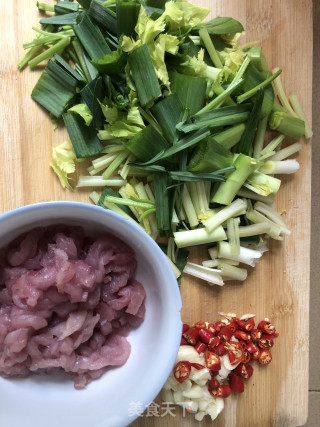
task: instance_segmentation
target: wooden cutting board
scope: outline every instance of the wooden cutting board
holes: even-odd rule
[[[295,176],[284,177],[277,201],[278,209],[285,212],[284,217],[292,233],[281,242],[270,241],[269,250],[255,269],[251,269],[245,283],[228,284],[223,287],[211,287],[198,280],[184,277],[181,286],[183,304],[182,317],[184,322],[192,323],[199,320],[214,321],[218,318],[217,312],[256,313],[258,319],[269,317],[280,333],[273,349],[273,363],[267,367],[256,367],[253,377],[246,384],[244,394],[226,400],[226,408],[213,424],[207,417],[202,424],[222,427],[267,426],[292,427],[304,425],[307,417],[308,399],[308,362],[310,199],[311,142],[303,142],[303,148],[297,157],[301,167]],[[54,132],[47,114],[31,100],[30,94],[41,70],[19,72],[16,67],[17,62],[23,54],[22,43],[31,40],[34,36],[31,26],[38,26],[39,17],[34,0],[13,0],[2,2],[0,17],[1,38],[0,83],[0,213],[31,203],[52,200],[71,200],[89,202],[88,193],[92,190],[63,191],[49,167],[52,145],[61,142],[67,136],[65,130],[61,129]],[[245,41],[259,40],[262,45],[270,67],[278,67],[283,70],[282,79],[287,93],[297,92],[307,116],[311,121],[312,65],[312,0],[200,0],[196,3],[212,7],[211,16],[231,16],[241,21],[246,30]],[[199,425],[191,415],[185,415],[177,408],[172,416],[162,417],[161,409],[151,417],[144,415],[134,423],[134,427],[174,425],[193,426]],[[206,255],[201,249],[192,251],[192,259],[197,260]]]

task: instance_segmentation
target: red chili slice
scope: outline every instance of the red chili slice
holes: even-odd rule
[[[199,330],[199,337],[201,340],[203,342],[207,344],[208,344],[213,337],[213,333],[207,329],[203,328],[202,328],[200,329]]]
[[[222,356],[226,353],[225,343],[223,342],[219,342],[221,343],[217,345],[214,349],[214,351],[217,355]]]
[[[251,360],[252,356],[251,355],[246,348],[244,351],[243,360],[241,361],[245,364],[248,364]]]
[[[207,329],[213,333],[213,334],[217,333],[217,331],[214,324],[213,323],[209,323],[211,324],[208,324]]]
[[[186,332],[190,327],[189,325],[184,323],[182,329],[182,333]]]
[[[233,365],[233,364],[237,364],[238,362],[242,361],[243,357],[244,351],[242,347],[239,343],[235,342],[228,342],[224,344],[227,351],[229,358],[230,363]]]
[[[196,345],[195,344],[194,348],[198,353],[202,353],[206,350],[207,346],[205,343],[198,341]]]
[[[237,323],[233,321],[234,322],[231,322],[228,326],[229,329],[234,333],[238,328],[238,327]]]
[[[183,338],[191,345],[195,346],[199,339],[199,330],[195,328],[190,328],[185,332],[183,334]]]
[[[220,358],[217,354],[209,350],[208,349],[205,353],[205,361],[207,368],[211,370],[218,371],[221,369],[221,365]]]
[[[267,334],[271,335],[275,334],[276,330],[274,326],[268,321],[263,320],[263,321],[260,322],[258,326],[258,329],[262,330],[262,332]]]
[[[254,319],[252,318],[248,318],[250,319],[244,320],[236,319],[236,322],[239,328],[245,331],[249,332],[254,328],[255,324]]]
[[[251,354],[252,358],[252,359],[256,360],[259,359],[260,355],[260,348],[255,343],[251,342],[247,344],[247,349],[250,354]]]
[[[201,364],[197,363],[195,363],[191,362],[190,365],[191,363],[191,367],[193,367],[198,370],[205,369],[205,366]]]
[[[217,390],[217,389],[220,385],[219,381],[217,379],[213,378],[212,377],[209,381],[208,379],[208,387],[209,391],[212,390]]]
[[[273,337],[270,335],[264,334],[266,335],[262,335],[260,339],[258,341],[258,346],[263,349],[267,349],[272,347],[274,343],[273,342]]]
[[[206,328],[206,322],[200,321],[199,321],[195,323],[194,326],[195,328],[199,329]]]
[[[226,326],[222,326],[220,332],[218,334],[218,338],[222,340],[222,341],[226,341],[230,340],[230,339],[233,334],[232,330],[230,329]]]
[[[231,392],[230,386],[226,384],[222,384],[224,385],[220,385],[216,390],[209,390],[209,392],[213,397],[217,397],[226,398],[230,396]]]
[[[234,337],[240,340],[246,341],[247,342],[251,341],[251,337],[250,334],[244,331],[240,330],[236,330],[234,333]]]
[[[244,392],[244,378],[241,376],[236,375],[232,373],[231,373],[229,377],[229,384],[231,391],[235,392],[236,393],[240,393]]]
[[[253,329],[251,332],[251,337],[252,341],[256,342],[257,341],[261,338],[262,334],[262,331],[259,329]]]
[[[183,383],[189,376],[191,371],[191,366],[190,362],[186,361],[180,361],[175,365],[173,370],[173,374],[175,378],[179,383]]]
[[[266,365],[270,364],[272,360],[272,356],[269,350],[265,349],[263,349],[262,351],[261,349],[260,355],[258,360],[261,365]]]
[[[232,372],[237,375],[243,377],[244,379],[248,379],[252,376],[253,372],[253,369],[251,365],[245,365],[244,363],[240,363]]]
[[[221,342],[221,341],[218,337],[214,337],[209,341],[208,346],[208,348],[211,350],[218,346]]]
[[[180,345],[188,345],[187,341],[182,337],[180,341]]]

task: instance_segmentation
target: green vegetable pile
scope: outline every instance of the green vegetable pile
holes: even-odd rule
[[[47,64],[30,96],[47,110],[56,125],[61,117],[71,139],[53,149],[52,166],[64,187],[71,188],[68,175],[74,172],[76,159],[89,158],[88,176],[79,176],[77,187],[94,187],[90,198],[102,207],[113,210],[142,226],[152,238],[165,237],[168,243],[164,249],[178,278],[183,271],[221,286],[225,280],[245,280],[247,271],[238,264],[255,265],[265,249],[263,236],[281,240],[289,231],[274,206],[273,196],[278,192],[282,180],[273,175],[296,172],[300,164],[291,156],[301,149],[300,141],[286,143],[285,138],[308,138],[312,135],[295,93],[287,99],[282,87],[279,69],[269,70],[262,48],[253,43],[239,44],[239,38],[244,30],[241,23],[231,18],[217,17],[206,22],[210,9],[192,4],[187,0],[82,0],[76,1],[57,1],[54,6],[37,2],[38,9],[45,13],[35,39],[23,45],[28,51],[17,65],[22,70],[27,64],[32,68],[47,59]],[[200,244],[212,245],[202,266],[187,262],[188,253],[184,248]]]

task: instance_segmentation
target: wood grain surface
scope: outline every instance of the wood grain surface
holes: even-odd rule
[[[273,349],[273,363],[267,367],[256,367],[253,377],[246,384],[244,394],[226,400],[226,408],[213,424],[207,416],[201,425],[218,427],[271,426],[292,427],[304,425],[307,417],[308,381],[309,274],[311,142],[303,142],[303,148],[297,157],[301,169],[293,176],[284,177],[277,199],[278,209],[285,212],[284,217],[292,233],[281,242],[270,241],[269,250],[255,269],[251,269],[246,283],[230,283],[222,287],[210,287],[199,280],[183,277],[181,288],[183,305],[182,318],[184,322],[192,323],[198,320],[216,321],[219,312],[256,313],[257,318],[269,317],[280,333]],[[17,71],[16,63],[23,54],[22,43],[33,39],[32,25],[38,26],[39,17],[34,0],[11,0],[1,2],[0,23],[1,38],[0,79],[0,213],[31,203],[52,200],[71,200],[89,202],[88,193],[92,190],[63,191],[49,166],[52,146],[67,138],[64,128],[53,132],[51,123],[46,113],[30,99],[30,93],[42,69]],[[210,6],[212,10],[211,16],[231,16],[241,21],[247,31],[243,41],[259,40],[270,66],[283,69],[282,78],[287,93],[296,92],[310,121],[311,117],[312,71],[312,0],[200,0],[194,3]],[[199,425],[192,416],[176,409],[174,415],[146,417],[146,413],[132,424],[136,427],[152,426]],[[198,260],[206,256],[203,249],[192,250],[192,260]]]

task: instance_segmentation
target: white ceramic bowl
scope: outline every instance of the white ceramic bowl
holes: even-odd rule
[[[62,375],[33,375],[26,379],[0,379],[0,425],[14,427],[66,427],[109,427],[126,426],[136,419],[139,412],[154,400],[169,375],[174,363],[180,342],[182,324],[180,317],[181,302],[180,293],[172,270],[160,248],[142,229],[114,212],[90,204],[71,202],[46,202],[27,206],[11,211],[0,216],[0,247],[3,247],[22,233],[37,226],[62,223],[83,226],[88,233],[99,235],[104,232],[110,232],[122,239],[134,249],[138,262],[136,278],[142,283],[146,291],[146,312],[144,322],[129,334],[128,339],[132,346],[131,355],[124,366],[109,371],[82,390],[75,390],[72,379]]]

